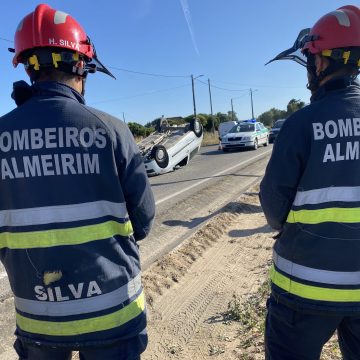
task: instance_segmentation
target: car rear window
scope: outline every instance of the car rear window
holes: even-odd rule
[[[276,121],[273,127],[274,128],[281,128],[281,127],[285,121],[286,120],[281,120],[283,121]]]
[[[255,128],[254,126],[256,126],[253,124],[240,124],[235,126],[228,132],[230,133],[247,132],[253,132]]]

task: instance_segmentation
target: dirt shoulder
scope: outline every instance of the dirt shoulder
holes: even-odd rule
[[[141,359],[146,360],[162,360],[171,359],[196,360],[213,358],[230,360],[235,359],[264,359],[263,341],[264,321],[266,312],[265,304],[269,291],[268,274],[275,234],[267,224],[258,201],[258,185],[255,186],[230,205],[172,252],[161,259],[144,272],[143,279],[147,297],[149,318],[149,346]],[[326,345],[321,360],[341,359],[334,338]]]
[[[253,353],[256,359],[263,359],[261,345],[256,342],[242,349],[239,334],[239,322],[231,320],[228,311],[237,309],[241,312],[240,308],[250,294],[256,294],[267,277],[271,256],[274,234],[267,224],[258,201],[257,192],[257,185],[234,202],[174,251],[155,264],[144,273],[144,281],[149,307],[149,346],[143,357],[144,360],[155,359],[187,359],[192,360],[205,359],[216,356],[220,359],[246,359],[246,353]],[[258,340],[262,343],[262,335]]]

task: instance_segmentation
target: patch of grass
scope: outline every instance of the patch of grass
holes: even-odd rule
[[[217,131],[214,132],[216,133],[208,132],[204,132],[202,144],[202,146],[214,145],[218,145],[219,143],[219,136]]]
[[[209,354],[210,356],[217,355],[221,354],[225,352],[224,348],[217,345],[208,344],[209,348]]]
[[[263,348],[265,326],[266,306],[266,300],[270,293],[270,281],[266,280],[258,289],[256,293],[243,297],[233,294],[232,298],[228,304],[228,308],[225,314],[223,314],[226,321],[236,321],[241,325],[238,331],[238,336],[240,340],[239,348],[242,350],[241,359],[252,359],[252,351],[254,347],[259,348]]]
[[[223,315],[225,321],[234,321],[239,322],[241,326],[238,331],[238,335],[240,343],[238,348],[242,350],[242,353],[240,359],[253,359],[253,352],[254,348],[263,351],[264,343],[265,322],[266,312],[266,301],[270,293],[270,280],[263,282],[256,293],[241,298],[234,293],[231,300],[228,304],[228,309]],[[341,359],[341,355],[336,336],[335,334],[324,347],[321,356],[321,360],[336,360]]]

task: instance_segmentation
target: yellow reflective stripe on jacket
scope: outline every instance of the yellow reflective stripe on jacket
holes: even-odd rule
[[[326,209],[310,210],[291,210],[288,215],[287,220],[288,223],[293,223],[316,224],[327,222],[350,223],[360,223],[360,208],[324,208]]]
[[[270,278],[273,283],[277,286],[286,291],[290,293],[306,299],[325,301],[338,302],[360,302],[360,289],[351,290],[349,289],[339,289],[325,288],[308,285],[303,284],[295,281],[287,277],[276,271],[273,265],[270,271]]]
[[[126,323],[135,318],[143,312],[145,308],[145,304],[144,293],[142,292],[132,303],[113,313],[106,315],[88,319],[63,322],[55,322],[35,320],[23,316],[19,314],[16,314],[16,319],[18,327],[22,330],[30,333],[54,336],[71,336],[107,330],[118,327]]]
[[[99,224],[63,229],[56,229],[40,231],[26,232],[16,232],[18,233],[8,232],[0,233],[0,248],[20,249],[35,248],[69,245],[74,245],[107,238],[115,235],[128,236],[134,232],[130,220],[122,224],[114,221],[108,221],[103,223]]]

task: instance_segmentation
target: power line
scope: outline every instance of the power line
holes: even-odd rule
[[[106,103],[121,100],[123,100],[140,97],[155,94],[153,93],[158,93],[165,92],[173,90],[180,88],[187,87],[189,86],[189,84],[186,84],[179,86],[165,89],[149,91],[149,92],[128,96],[100,101],[90,103],[90,105],[92,105]]]
[[[143,72],[135,71],[117,67],[109,66],[107,66],[111,69],[127,72],[132,73],[143,75],[156,77],[175,78],[188,78],[191,76],[189,75],[168,75],[152,73]]]
[[[14,42],[11,40],[9,40],[5,38],[0,37],[0,40],[12,43]]]
[[[211,85],[211,87],[222,90],[227,91],[233,91],[240,92],[247,91],[250,89],[229,89],[220,87],[213,85]],[[208,83],[206,83],[202,81],[197,79],[197,81],[207,86],[208,86]]]
[[[212,82],[225,84],[229,84],[243,86],[253,86],[265,88],[303,88],[303,86],[288,86],[270,85],[253,85],[243,84],[231,82],[222,81],[216,80],[212,80]]]

